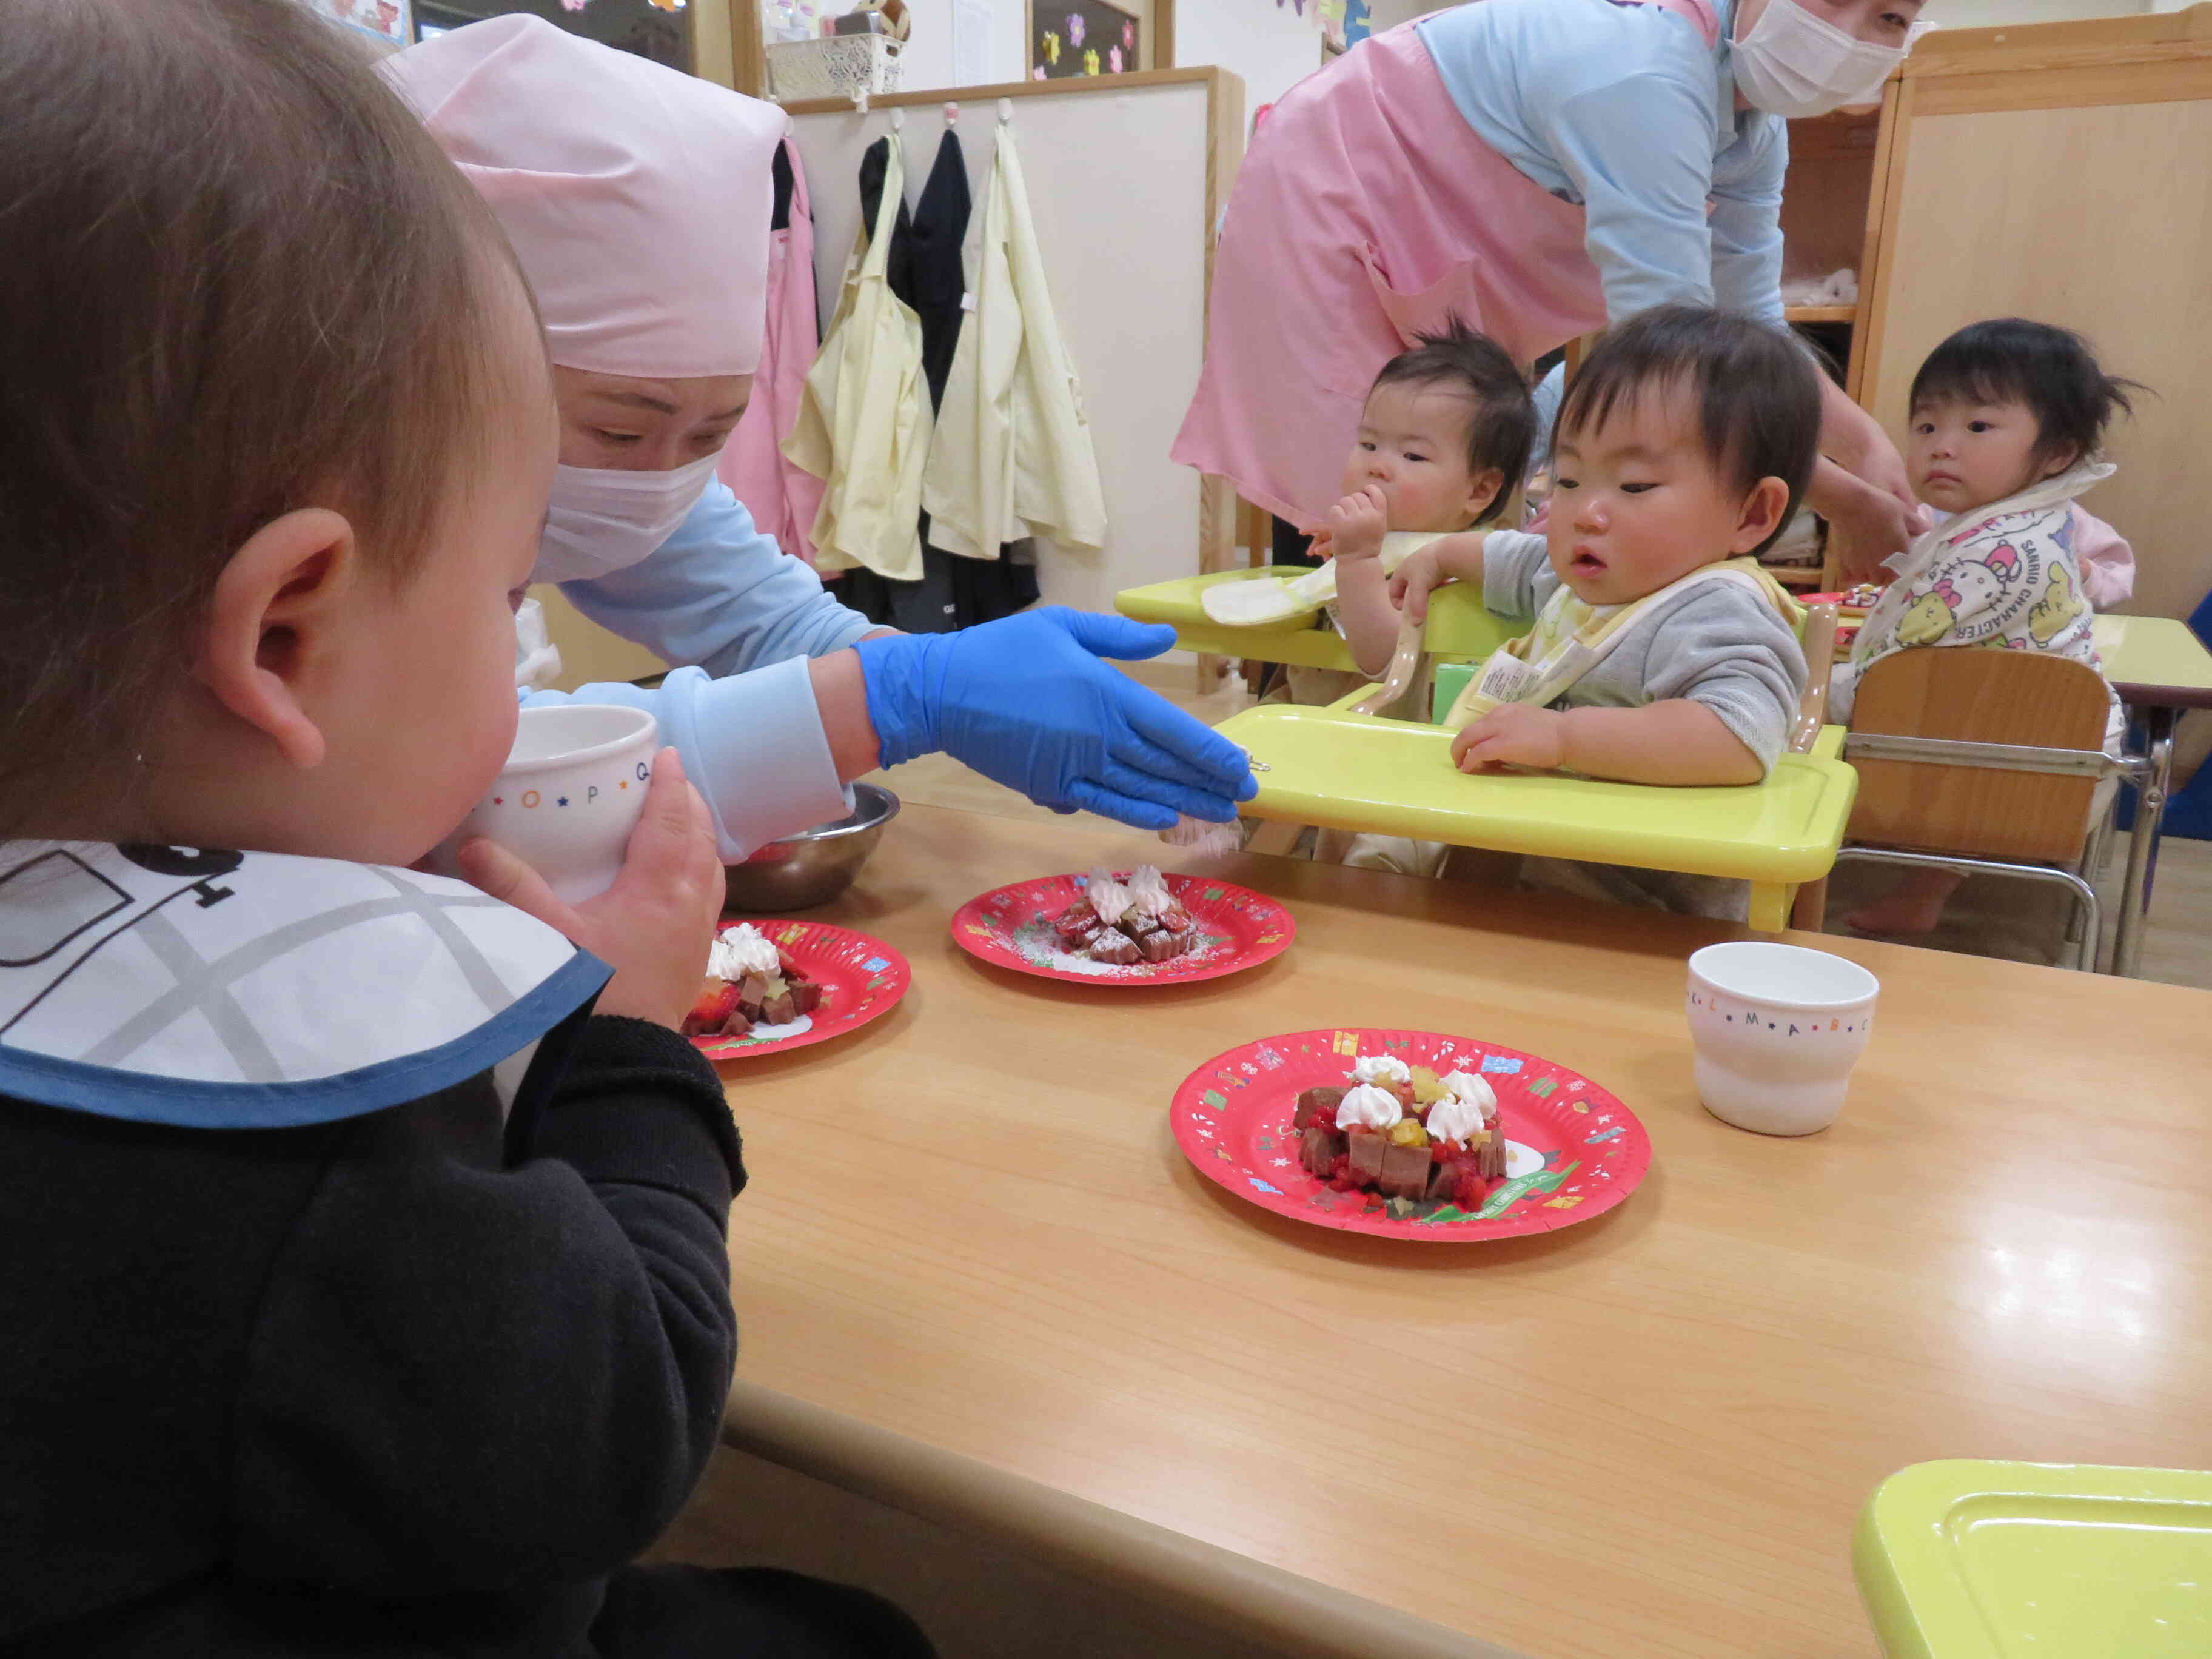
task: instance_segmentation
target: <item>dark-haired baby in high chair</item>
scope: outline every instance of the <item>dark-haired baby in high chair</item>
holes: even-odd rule
[[[1554,437],[1556,477],[1546,534],[1505,531],[1448,536],[1416,552],[1370,594],[1348,568],[1339,577],[1341,623],[1363,668],[1377,672],[1395,647],[1401,610],[1423,617],[1431,589],[1447,580],[1480,584],[1486,607],[1503,617],[1533,619],[1531,631],[1492,655],[1449,711],[1455,763],[1468,772],[1514,767],[1657,785],[1742,785],[1763,781],[1787,743],[1808,676],[1797,635],[1801,610],[1755,561],[1794,514],[1816,461],[1821,399],[1813,362],[1789,337],[1749,319],[1692,307],[1650,310],[1604,334],[1569,386]],[[1742,920],[1748,911],[1746,884],[1680,873],[1528,859],[1523,880],[1620,902]],[[1434,850],[1382,838],[1366,838],[1352,861],[1432,872]]]

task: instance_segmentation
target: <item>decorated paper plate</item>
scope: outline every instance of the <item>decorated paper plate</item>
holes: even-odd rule
[[[1642,1180],[1652,1158],[1650,1138],[1635,1115],[1608,1092],[1566,1066],[1489,1042],[1430,1032],[1362,1029],[1312,1030],[1270,1037],[1219,1054],[1188,1077],[1175,1094],[1170,1115],[1176,1142],[1198,1170],[1240,1197],[1292,1218],[1339,1230],[1431,1242],[1481,1242],[1549,1231],[1605,1212],[1620,1202]],[[1496,1094],[1509,1150],[1505,1176],[1473,1213],[1444,1201],[1375,1200],[1364,1192],[1337,1192],[1303,1168],[1292,1121],[1297,1097],[1310,1087],[1344,1084],[1356,1056],[1382,1054],[1443,1073],[1459,1069],[1482,1076]]]
[[[814,1012],[780,1026],[757,1026],[744,1037],[696,1036],[690,1040],[703,1054],[718,1061],[787,1050],[837,1037],[885,1013],[904,996],[911,981],[908,963],[896,948],[862,934],[824,922],[747,919],[823,988],[821,1002]],[[724,932],[738,923],[726,922]]]
[[[1252,967],[1282,953],[1296,934],[1295,922],[1287,908],[1264,895],[1224,881],[1172,874],[1164,877],[1168,891],[1192,917],[1194,941],[1182,954],[1158,963],[1139,962],[1122,966],[1072,955],[1061,949],[1051,921],[1083,896],[1085,877],[1065,873],[1020,883],[985,893],[961,907],[952,918],[952,936],[962,947],[981,960],[1042,978],[1114,986],[1176,984],[1209,980]]]

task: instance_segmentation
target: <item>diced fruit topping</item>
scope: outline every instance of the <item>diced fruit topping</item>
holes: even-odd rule
[[[1443,1085],[1437,1074],[1431,1067],[1417,1066],[1411,1068],[1413,1085],[1416,1102],[1422,1106],[1432,1105],[1449,1096],[1450,1091]]]
[[[720,1032],[728,1018],[738,1007],[738,988],[726,981],[710,977],[704,980],[700,994],[681,1026],[685,1036],[710,1035]]]
[[[1428,1143],[1428,1138],[1423,1127],[1416,1118],[1402,1118],[1388,1131],[1388,1137],[1392,1144],[1403,1146],[1425,1146]]]

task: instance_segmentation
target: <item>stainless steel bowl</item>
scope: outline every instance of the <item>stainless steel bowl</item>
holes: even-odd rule
[[[856,810],[851,815],[762,847],[743,863],[726,866],[726,903],[729,909],[756,914],[801,909],[825,903],[840,895],[850,885],[901,806],[897,797],[889,790],[865,782],[853,785]]]

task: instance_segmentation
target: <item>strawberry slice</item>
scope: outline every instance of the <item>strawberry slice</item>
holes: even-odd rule
[[[732,982],[713,977],[707,977],[690,1012],[685,1017],[681,1029],[684,1036],[720,1034],[738,1003],[738,987]]]

